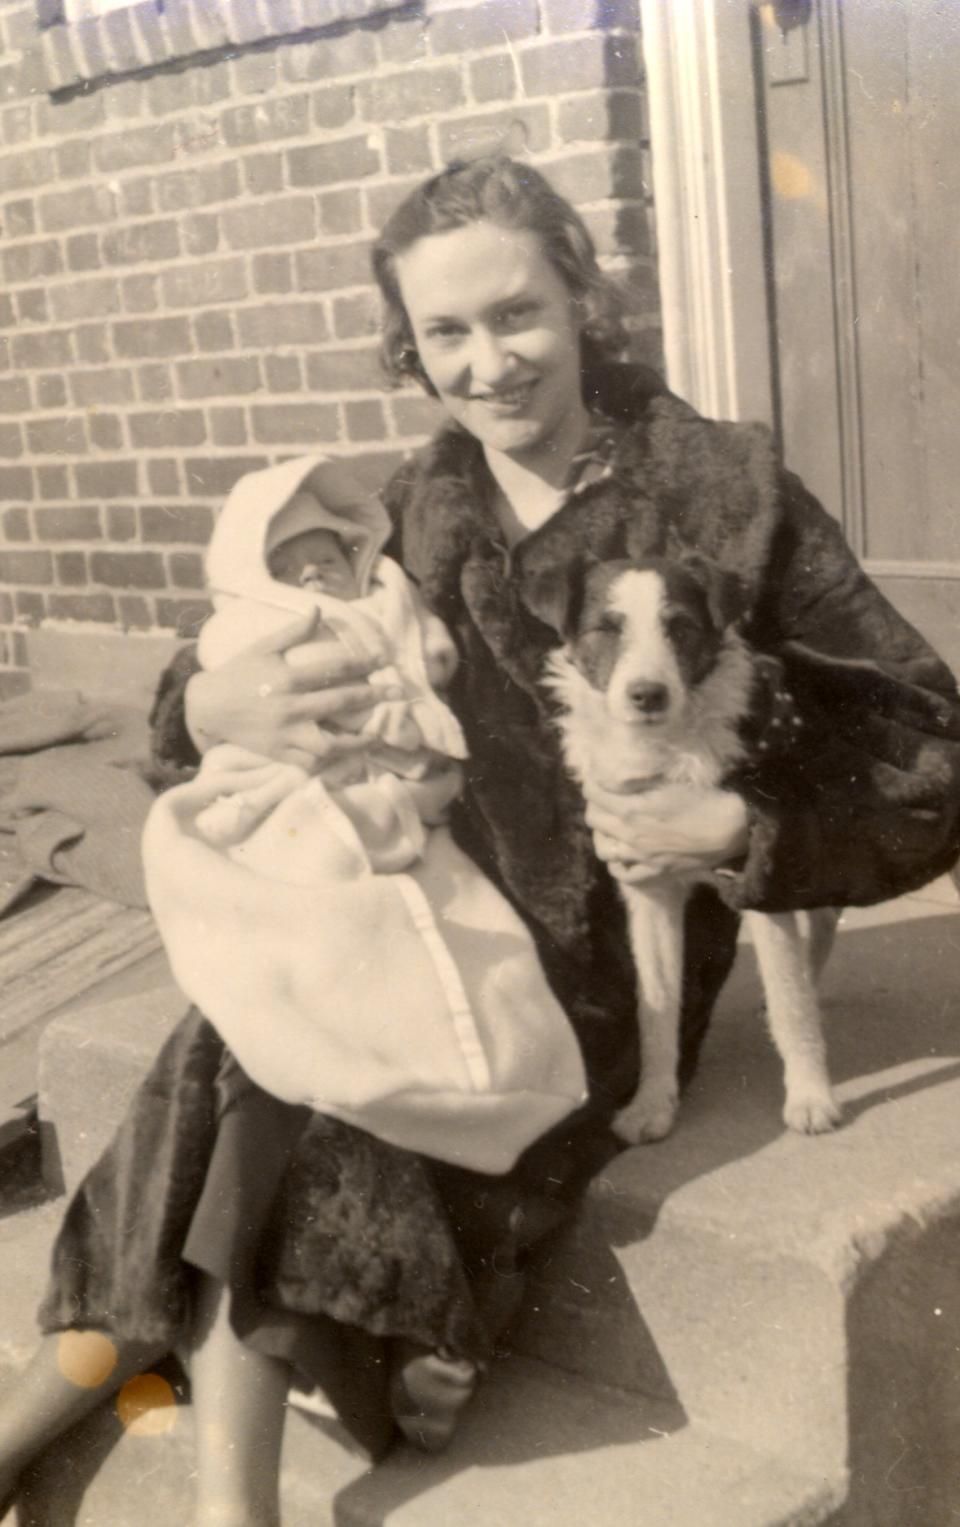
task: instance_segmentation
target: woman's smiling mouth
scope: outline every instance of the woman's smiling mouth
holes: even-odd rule
[[[536,385],[536,381],[532,380],[521,385],[488,394],[474,394],[472,399],[497,412],[510,412],[522,410],[527,404]]]

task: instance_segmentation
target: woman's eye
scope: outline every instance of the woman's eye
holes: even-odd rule
[[[446,343],[455,341],[463,332],[460,327],[452,323],[442,323],[433,325],[426,330],[426,338],[434,342]]]
[[[500,329],[517,330],[526,326],[536,310],[536,304],[529,302],[515,304],[499,312],[497,321]]]

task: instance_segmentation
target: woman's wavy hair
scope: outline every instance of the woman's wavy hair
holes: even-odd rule
[[[468,162],[455,162],[415,189],[391,215],[372,251],[373,272],[385,304],[380,357],[388,379],[394,386],[413,378],[429,395],[436,395],[422,365],[400,292],[395,260],[421,238],[486,220],[503,227],[532,231],[540,237],[544,253],[569,290],[581,313],[582,365],[588,370],[599,361],[618,358],[628,346],[623,297],[615,283],[600,270],[593,241],[580,216],[537,169],[501,154],[493,154]]]

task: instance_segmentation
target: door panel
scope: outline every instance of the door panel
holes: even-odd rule
[[[890,598],[960,667],[960,159],[955,147],[960,137],[960,7],[955,0],[911,0],[908,5],[877,4],[875,0],[784,0],[761,8],[760,46],[768,175],[770,251],[785,457],[843,523],[852,545]],[[784,41],[779,22],[786,22],[793,56],[804,60],[803,68],[782,69]]]

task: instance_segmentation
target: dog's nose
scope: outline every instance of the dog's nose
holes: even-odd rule
[[[630,684],[627,691],[629,700],[634,709],[645,715],[654,715],[663,712],[667,707],[669,697],[667,687],[661,683],[637,680]]]

